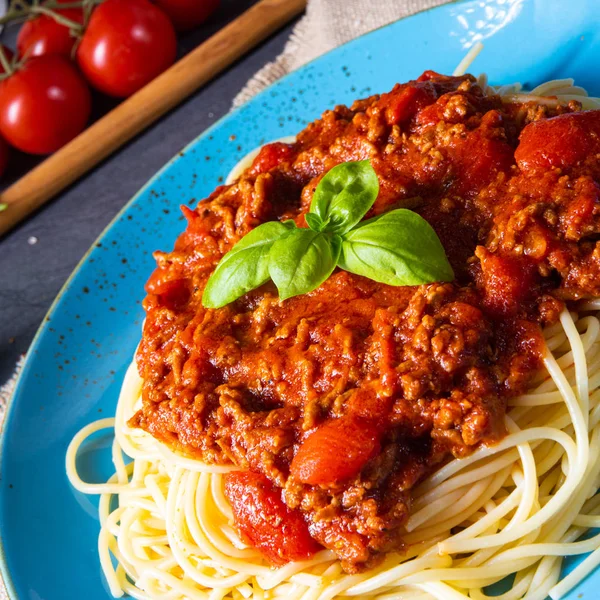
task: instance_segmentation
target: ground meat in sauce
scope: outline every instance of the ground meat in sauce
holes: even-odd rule
[[[236,184],[220,187],[195,210],[184,209],[188,224],[171,253],[156,252],[158,267],[147,284],[146,321],[137,360],[143,380],[143,406],[131,422],[179,451],[214,464],[233,464],[266,477],[263,489],[281,489],[282,511],[299,510],[314,540],[336,552],[347,572],[374,564],[385,551],[402,549],[402,526],[410,510],[410,489],[435,466],[452,456],[463,456],[482,443],[492,443],[504,434],[503,419],[507,398],[523,391],[541,362],[540,326],[555,321],[564,301],[597,296],[600,291],[600,112],[577,113],[579,106],[504,105],[498,97],[485,95],[471,76],[446,77],[427,71],[418,80],[396,86],[391,92],[332,109],[298,135],[296,144],[268,144]],[[322,175],[338,163],[369,158],[380,180],[380,194],[368,217],[403,206],[418,211],[437,231],[457,276],[455,283],[393,288],[338,270],[314,292],[280,302],[273,284],[267,284],[223,309],[207,310],[200,303],[205,282],[222,256],[244,235],[264,221],[293,219],[301,227],[314,190]]]

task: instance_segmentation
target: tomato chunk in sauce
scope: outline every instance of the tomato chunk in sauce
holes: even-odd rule
[[[281,565],[291,561],[305,560],[311,556],[321,548],[311,536],[301,513],[288,508],[281,499],[281,492],[275,488],[271,482],[260,474],[249,472],[233,472],[226,476],[225,493],[232,506],[236,524],[243,538],[254,547],[262,552],[272,564]]]
[[[322,425],[302,443],[290,466],[290,473],[300,482],[314,485],[335,483],[344,481],[360,472],[365,465],[380,449],[379,439],[382,430],[369,421],[352,418],[329,421]]]
[[[275,142],[264,146],[254,160],[250,168],[250,172],[256,175],[267,172],[275,168],[281,163],[292,158],[294,154],[293,145],[280,142]]]
[[[519,145],[514,153],[517,163],[522,170],[553,167],[568,169],[600,152],[600,111],[586,111],[586,112],[566,114],[534,122],[526,126],[521,133]]]

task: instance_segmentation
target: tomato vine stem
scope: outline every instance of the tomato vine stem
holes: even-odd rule
[[[32,14],[42,14],[53,18],[56,22],[69,28],[72,32],[76,33],[80,33],[83,29],[82,25],[72,20],[65,17],[61,14],[50,9],[43,5],[39,5],[36,7],[32,8]]]
[[[75,0],[71,2],[61,2],[58,0],[47,0],[42,3],[38,0],[34,0],[30,3],[27,3],[22,0],[12,0],[6,13],[0,20],[0,24],[7,24],[22,21],[36,15],[43,14],[49,16],[61,24],[69,28],[73,31],[79,33],[83,30],[82,25],[63,16],[57,11],[66,9],[81,8],[84,10],[84,14],[88,15],[94,7],[104,0]]]
[[[6,54],[4,46],[0,45],[0,64],[4,70],[4,76],[9,76],[13,71],[13,66],[9,60]]]

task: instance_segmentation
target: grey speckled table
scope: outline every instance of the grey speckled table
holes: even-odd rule
[[[19,356],[26,351],[47,310],[61,287],[88,248],[117,212],[160,167],[216,120],[228,112],[233,98],[249,78],[262,66],[280,54],[294,24],[290,24],[206,86],[186,102],[126,146],[0,241],[0,385],[9,377]],[[182,54],[194,47],[216,30],[254,3],[253,0],[223,0],[220,9],[204,27],[180,39],[180,50]],[[17,156],[13,165],[13,178],[35,162]],[[104,110],[109,101],[100,99],[97,111]],[[5,38],[10,45],[12,34],[9,30]]]

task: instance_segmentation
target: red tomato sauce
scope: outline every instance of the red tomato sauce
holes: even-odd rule
[[[334,551],[350,573],[375,563],[388,551],[402,549],[402,527],[410,511],[411,488],[440,463],[502,438],[507,399],[524,391],[541,363],[541,326],[554,322],[565,303],[600,294],[600,153],[600,111],[579,112],[577,103],[561,106],[503,104],[499,97],[485,95],[471,76],[447,77],[427,71],[419,80],[397,85],[391,92],[330,110],[300,133],[295,144],[268,144],[236,184],[220,187],[194,210],[184,209],[188,225],[171,252],[156,252],[157,268],[147,285],[146,322],[137,360],[143,383],[143,406],[131,422],[177,450],[212,464],[234,464],[244,472],[228,475],[226,488],[241,536],[274,564],[308,557],[321,545]],[[223,255],[251,229],[268,220],[303,220],[319,178],[336,164],[369,158],[378,176],[381,191],[368,217],[402,206],[418,211],[436,230],[456,274],[455,282],[414,287],[390,287],[337,269],[316,291],[281,302],[270,282],[218,311],[205,309],[200,302],[206,281]]]

